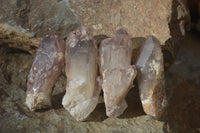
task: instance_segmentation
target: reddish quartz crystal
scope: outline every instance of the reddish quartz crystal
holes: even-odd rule
[[[123,29],[119,29],[112,38],[108,38],[102,41],[100,48],[100,71],[102,78],[102,83],[103,81],[102,88],[103,88],[106,111],[107,116],[112,117],[116,117],[122,114],[127,107],[127,104],[125,100],[125,97],[132,86],[133,81],[136,75],[136,69],[134,65],[133,66],[131,65],[132,49],[132,42],[127,32]]]
[[[64,65],[64,51],[65,47],[64,40],[60,39],[57,35],[51,35],[51,36],[44,39],[43,39],[37,52],[33,63],[28,77],[27,88],[27,92],[26,103],[30,110],[34,111],[35,110],[45,108],[51,106],[51,96],[53,87],[61,73]]]

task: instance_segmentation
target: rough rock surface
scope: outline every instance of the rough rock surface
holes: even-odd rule
[[[166,0],[162,1],[158,0],[148,0],[150,1],[142,0],[115,0],[111,1],[91,0],[78,0],[80,1],[69,0],[70,7],[73,9],[78,16],[81,24],[91,26],[95,29],[95,35],[101,34],[109,36],[112,36],[112,33],[117,29],[122,27],[126,28],[129,34],[133,37],[146,37],[150,35],[156,36],[161,42],[161,44],[165,44],[168,39],[173,38],[173,41],[178,41],[184,37],[185,33],[185,28],[189,27],[190,19],[189,11],[186,5],[186,0]]]
[[[95,108],[98,103],[99,94],[101,89],[97,80],[98,68],[98,63],[97,59],[98,54],[96,41],[93,38],[92,32],[90,32],[87,28],[82,26],[81,28],[76,31],[74,31],[70,33],[66,42],[66,48],[65,52],[66,54],[65,59],[66,65],[66,69],[67,82],[66,93],[62,101],[62,103],[65,109],[67,109],[70,113],[76,120],[81,121],[87,118],[89,115]]]
[[[158,0],[116,0],[109,1],[105,0],[104,1],[98,0],[78,0],[80,1],[69,0],[70,7],[73,9],[78,16],[82,24],[88,26],[92,26],[95,30],[94,34],[96,35],[101,34],[109,36],[112,36],[113,32],[117,29],[124,27],[127,31],[132,37],[146,37],[150,35],[154,35],[161,40],[162,44],[170,38],[170,30],[168,24],[170,20],[172,4],[172,0],[166,0],[162,1]]]
[[[161,48],[160,43],[155,37],[151,36],[150,37],[149,36],[141,49],[136,65],[138,70],[137,80],[138,80],[139,91],[141,100],[145,113],[158,118],[162,115],[163,111],[163,110],[166,106],[167,103],[165,85],[164,68],[163,59],[163,55],[161,51]]]
[[[186,5],[186,0],[172,0],[171,17],[169,24],[170,31],[171,37],[172,35],[171,41],[172,39],[173,43],[177,43],[178,41],[182,40],[184,35],[185,35],[185,31],[186,29],[189,30],[190,28],[190,22],[191,20],[188,7]]]
[[[77,17],[71,10],[66,0],[36,0],[38,1],[32,0],[1,0],[0,9],[0,23],[8,24],[14,27],[20,27],[27,31],[34,32],[36,36],[43,37],[47,35],[47,34],[51,34],[55,32],[59,32],[60,35],[65,36],[69,32],[80,26],[80,23]]]
[[[37,52],[28,77],[27,86],[27,92],[26,103],[30,110],[34,111],[38,109],[46,108],[51,106],[51,96],[53,89],[53,87],[61,74],[64,66],[64,58],[65,52],[64,54],[65,45],[64,40],[60,39],[58,35],[51,35],[51,36],[44,39],[43,39]]]
[[[127,104],[124,98],[125,98],[132,85],[134,78],[136,77],[137,71],[135,67],[131,65],[132,53],[132,42],[129,35],[128,34],[124,29],[119,29],[112,38],[108,38],[102,41],[99,51],[99,57],[100,71],[102,78],[102,88],[103,88],[106,111],[107,116],[112,117],[116,117],[122,114],[127,107]]]
[[[157,0],[124,0],[105,1],[95,0],[81,0],[77,1],[71,0],[36,0],[38,1],[30,0],[1,0],[0,9],[0,23],[10,25],[17,29],[21,29],[22,32],[31,32],[30,41],[26,40],[26,41],[31,42],[32,38],[43,37],[53,32],[58,32],[62,37],[66,37],[67,33],[73,30],[82,25],[90,26],[94,28],[94,35],[100,36],[104,35],[111,36],[113,32],[117,29],[122,27],[126,28],[132,37],[146,37],[149,35],[153,35],[157,37],[161,42],[163,44],[170,39],[172,42],[177,44],[177,41],[181,40],[185,32],[185,27],[189,27],[190,19],[189,12],[186,6],[186,0],[167,0],[163,1]],[[17,45],[17,49],[22,49],[19,45],[23,45],[24,50],[34,53],[34,52],[37,47],[33,47],[25,46],[24,43]],[[9,47],[16,47],[16,45],[12,45],[15,40],[12,41],[11,37],[9,41],[4,40]],[[16,39],[18,37],[12,36]],[[174,47],[170,50],[173,51]],[[30,43],[26,44],[30,46]],[[175,53],[177,52],[175,49]]]

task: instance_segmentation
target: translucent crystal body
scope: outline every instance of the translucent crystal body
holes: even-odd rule
[[[124,98],[130,89],[132,85],[134,79],[136,75],[136,67],[131,65],[132,49],[132,43],[130,38],[127,32],[123,29],[119,29],[112,38],[108,38],[102,41],[100,48],[100,71],[102,78],[102,83],[103,81],[102,88],[103,88],[106,111],[107,116],[112,117],[116,117],[122,114],[127,107],[127,104]]]
[[[66,46],[66,54],[65,58],[66,62],[66,68],[67,82],[66,93],[62,101],[62,103],[65,109],[67,109],[70,113],[76,120],[81,121],[88,117],[90,113],[94,110],[98,102],[98,98],[100,93],[100,89],[99,85],[97,81],[98,66],[97,57],[97,45],[95,41],[92,36],[91,32],[85,27],[82,27],[76,31],[70,33],[67,39]]]
[[[165,86],[164,70],[163,59],[163,55],[162,55],[160,42],[154,37],[153,36],[149,36],[141,49],[136,65],[138,70],[138,75],[137,77],[140,95],[141,100],[145,113],[155,117],[160,117],[167,102],[166,103]]]
[[[57,35],[53,35],[49,37],[44,39],[43,39],[37,52],[33,63],[28,77],[27,88],[27,92],[26,103],[30,110],[34,111],[35,110],[48,107],[51,106],[51,96],[53,87],[61,73],[64,65],[64,51],[65,47],[64,40],[60,39]]]

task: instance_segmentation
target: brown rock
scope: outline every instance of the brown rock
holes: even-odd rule
[[[86,27],[82,27],[76,31],[70,33],[67,40],[66,45],[66,52],[65,50],[66,56],[65,55],[66,64],[66,68],[67,82],[66,93],[62,101],[62,103],[65,109],[69,111],[70,113],[76,120],[81,121],[87,118],[89,115],[95,108],[98,103],[98,99],[100,92],[100,88],[98,83],[96,79],[97,79],[98,68],[97,61],[97,45],[94,39],[93,38],[92,34]]]
[[[27,88],[27,92],[26,103],[30,110],[34,111],[35,110],[48,107],[51,106],[51,96],[53,88],[54,85],[61,73],[64,65],[64,47],[65,49],[64,41],[60,39],[57,35],[53,35],[49,37],[42,40],[41,44],[37,52],[28,77]]]
[[[125,100],[126,95],[130,89],[134,79],[136,75],[136,70],[135,66],[131,66],[132,48],[132,43],[130,38],[128,34],[124,29],[119,29],[112,38],[108,38],[102,41],[100,48],[100,72],[102,76],[103,80],[102,88],[103,88],[106,111],[107,116],[112,117],[116,117],[122,114],[127,107],[127,104]]]
[[[186,0],[173,0],[172,3],[171,14],[171,18],[169,24],[170,31],[172,38],[169,38],[175,42],[177,46],[177,43],[181,40],[182,40],[185,34],[185,29],[189,30],[190,28],[190,16],[189,11],[186,5]],[[160,38],[159,39],[160,41]]]
[[[163,60],[163,56],[161,50],[160,42],[154,37],[150,36],[146,41],[143,46],[142,48],[138,59],[136,65],[138,69],[138,74],[137,78],[138,82],[140,96],[143,107],[144,110],[146,114],[159,118],[160,117],[167,102],[166,103],[165,84],[164,69]]]
[[[80,20],[83,25],[92,26],[95,30],[94,35],[103,34],[108,36],[112,36],[113,32],[117,29],[124,27],[127,31],[132,37],[145,37],[152,34],[156,36],[160,39],[162,44],[170,38],[170,34],[169,23],[171,15],[172,0],[166,0],[162,1],[158,0],[116,0],[111,1],[107,0],[106,1],[96,0],[78,0],[80,1],[69,0],[70,7],[73,9],[78,16]]]
[[[182,38],[185,33],[185,28],[190,22],[190,16],[185,4],[185,0],[167,0],[163,1],[157,0],[148,0],[150,1],[142,0],[117,0],[111,1],[89,0],[81,0],[77,1],[71,0],[67,1],[63,0],[36,0],[38,1],[30,0],[2,0],[0,6],[0,23],[5,24],[11,25],[15,28],[17,27],[23,32],[25,31],[33,33],[31,39],[26,41],[30,42],[33,37],[43,37],[53,32],[57,32],[66,38],[66,33],[71,31],[82,25],[92,26],[95,30],[94,31],[94,35],[105,36],[111,36],[113,32],[117,29],[122,27],[126,28],[132,37],[146,37],[149,35],[154,35],[160,39],[162,46],[167,40],[171,39],[175,43]],[[13,43],[17,37],[11,36],[15,39],[10,38],[7,40],[0,41],[0,45],[22,49],[19,45],[13,45]],[[28,42],[27,47],[24,47],[26,43],[17,43],[23,45],[23,49],[29,52],[33,54],[37,46],[32,48]]]

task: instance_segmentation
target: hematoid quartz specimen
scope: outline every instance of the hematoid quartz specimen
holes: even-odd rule
[[[127,104],[125,98],[132,85],[138,71],[138,75],[137,77],[140,95],[144,111],[149,115],[159,118],[166,106],[165,83],[164,73],[163,56],[161,50],[160,42],[155,37],[151,36],[148,38],[141,49],[138,59],[136,63],[137,69],[136,69],[135,65],[131,65],[132,51],[133,49],[132,42],[127,32],[123,29],[119,29],[112,38],[108,38],[102,41],[98,52],[96,42],[93,38],[92,32],[86,27],[83,26],[77,30],[70,33],[67,38],[66,43],[56,35],[53,35],[43,40],[36,54],[36,56],[30,71],[28,78],[26,103],[29,109],[33,111],[51,106],[51,96],[53,87],[61,73],[65,63],[66,65],[65,70],[67,78],[67,83],[65,96],[63,97],[62,104],[77,121],[82,121],[86,119],[95,108],[98,103],[100,92],[102,87],[104,94],[104,98],[106,109],[106,115],[110,117],[116,117],[122,114],[127,107]],[[98,63],[99,63],[101,78],[98,77]]]
[[[27,92],[26,103],[30,110],[34,111],[35,110],[45,108],[51,106],[51,98],[52,90],[54,85],[61,73],[64,65],[64,53],[65,45],[63,40],[61,39],[56,35],[51,35],[51,36],[44,39],[43,39],[37,52],[28,77],[27,88]]]
[[[65,109],[67,109],[70,113],[76,120],[81,121],[88,117],[89,115],[95,108],[98,103],[98,99],[100,92],[100,88],[98,83],[96,79],[97,79],[98,67],[97,56],[98,54],[97,49],[97,45],[94,39],[93,38],[92,34],[86,27],[82,27],[76,31],[70,33],[67,39],[66,46],[65,56],[66,64],[66,68],[67,82],[66,93],[62,101],[62,103]]]
[[[108,38],[102,41],[100,48],[100,71],[102,78],[103,82],[102,87],[103,88],[106,111],[107,116],[112,117],[116,117],[122,114],[127,107],[127,104],[125,100],[125,97],[132,86],[134,78],[135,78],[137,72],[136,71],[136,67],[133,65],[131,65],[132,49],[132,42],[127,32],[123,29],[119,29],[112,38]]]
[[[159,118],[160,117],[167,102],[166,103],[165,86],[164,69],[163,60],[163,56],[160,43],[155,37],[151,36],[149,37],[148,37],[141,50],[136,65],[138,69],[138,73],[137,77],[139,89],[140,96],[143,107],[144,110],[146,114]]]

